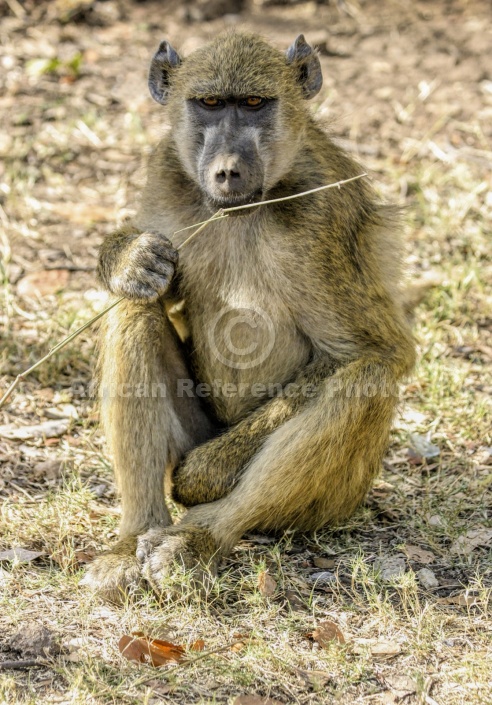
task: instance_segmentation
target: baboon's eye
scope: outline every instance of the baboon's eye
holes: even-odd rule
[[[258,108],[262,107],[265,103],[265,99],[257,96],[250,96],[241,101],[242,105],[243,105],[250,108]]]
[[[212,97],[208,97],[200,99],[200,102],[204,107],[212,109],[222,107],[224,103],[225,102],[221,100],[216,97],[210,96]]]

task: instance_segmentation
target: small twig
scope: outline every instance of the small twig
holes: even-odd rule
[[[84,272],[89,271],[95,271],[97,267],[93,266],[80,266],[72,264],[55,264],[51,265],[46,265],[41,269],[44,271],[62,270],[66,270],[72,272],[76,272],[80,271]]]
[[[356,176],[330,184],[321,186],[310,190],[284,197],[245,205],[221,209],[214,214],[209,219],[177,231],[175,234],[199,225],[199,226],[190,236],[175,249],[180,250],[186,245],[208,225],[212,222],[228,217],[228,214],[236,211],[258,207],[291,200],[315,193],[324,190],[335,188],[339,188],[343,185],[367,176],[367,173],[363,173]],[[10,386],[0,400],[0,408],[4,405],[21,380],[23,379],[56,353],[122,301],[126,297],[119,297],[95,316],[55,346],[40,360],[23,372],[18,375]]]
[[[3,406],[11,394],[23,378],[27,376],[53,355],[64,347],[76,337],[100,318],[104,315],[112,308],[118,304],[125,297],[121,297],[113,302],[99,313],[51,349],[43,358],[39,360],[33,365],[23,372],[18,375],[10,386],[0,400],[0,408]]]
[[[221,208],[212,218],[185,227],[175,231],[174,234],[175,235],[198,226],[199,226],[227,218],[229,216],[223,212]]]
[[[23,660],[11,660],[0,662],[0,670],[16,670],[25,669],[33,667],[46,667],[50,665],[48,662],[38,659],[25,659]]]
[[[191,665],[211,655],[222,653],[231,649],[237,644],[242,644],[247,640],[236,640],[222,646],[212,649],[198,653],[192,658],[186,658],[173,667],[173,672],[178,668]]]
[[[183,242],[176,248],[177,250],[181,249],[187,244],[209,224],[215,220],[221,219],[224,215],[225,211],[221,209],[215,213],[211,218],[196,225],[200,225],[200,227],[196,230]]]
[[[335,188],[339,188],[343,185],[353,181],[358,180],[368,175],[367,173],[363,173],[356,176],[330,184],[318,187],[289,196],[239,206],[223,209],[223,213],[226,214],[236,211],[246,209],[258,207],[291,200],[315,193],[324,190]]]

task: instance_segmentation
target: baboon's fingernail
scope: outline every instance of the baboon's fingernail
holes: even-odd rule
[[[136,552],[136,556],[139,561],[143,563],[145,561],[146,557],[146,551],[142,548],[138,548]]]

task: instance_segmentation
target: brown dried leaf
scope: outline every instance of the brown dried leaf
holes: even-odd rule
[[[238,653],[244,649],[246,645],[245,644],[244,642],[239,641],[232,644],[231,649],[232,652],[234,653]]]
[[[318,624],[317,628],[312,633],[312,639],[318,643],[324,649],[334,642],[341,644],[345,644],[345,638],[342,632],[336,623],[330,620],[326,620]]]
[[[304,611],[306,608],[304,602],[299,594],[294,591],[290,590],[285,590],[285,597],[290,607],[294,611]]]
[[[258,576],[258,588],[263,597],[272,597],[275,593],[277,588],[277,584],[275,580],[269,575],[267,571],[262,571]]]
[[[455,595],[446,597],[438,598],[437,602],[444,604],[455,605],[469,607],[475,605],[479,603],[479,596],[468,591],[464,591],[466,592]]]
[[[19,547],[16,547],[0,552],[0,561],[17,561],[21,563],[25,563],[33,561],[39,557],[44,555],[44,553],[25,549]]]
[[[450,549],[451,553],[467,555],[471,554],[474,549],[480,546],[487,546],[492,543],[492,528],[488,528],[480,526],[475,529],[471,529],[461,536],[451,545]]]
[[[139,632],[134,635],[125,635],[121,637],[118,646],[120,653],[128,660],[151,665],[157,667],[169,664],[171,662],[180,662],[184,660],[185,654],[185,650],[183,646],[173,644],[165,640],[151,639]]]
[[[414,560],[421,564],[426,565],[432,563],[437,557],[430,551],[424,549],[418,546],[408,544],[403,547],[403,550],[409,560]]]
[[[33,475],[38,479],[45,479],[49,481],[55,481],[59,479],[63,466],[63,461],[50,459],[35,464],[33,471]]]
[[[22,297],[27,298],[32,298],[54,294],[65,288],[69,280],[69,271],[66,269],[55,269],[51,270],[44,270],[30,273],[21,279],[17,284],[17,294]]]

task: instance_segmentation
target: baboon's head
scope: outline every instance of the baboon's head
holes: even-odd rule
[[[303,102],[318,93],[322,84],[321,67],[317,56],[301,34],[284,54],[255,35],[228,32],[183,60],[167,41],[162,42],[151,63],[149,78],[150,93],[160,104],[168,104],[174,139],[184,170],[201,188],[207,202],[213,209],[258,201],[289,171],[302,143],[306,124],[306,110]]]

